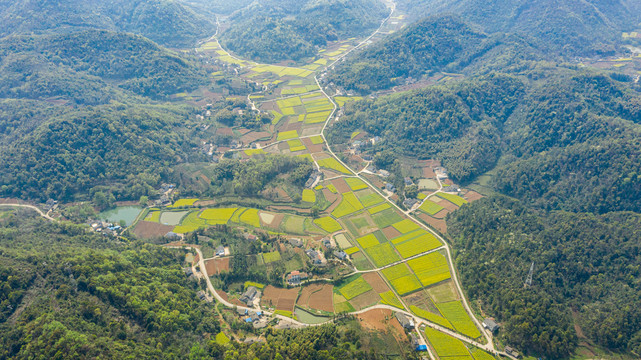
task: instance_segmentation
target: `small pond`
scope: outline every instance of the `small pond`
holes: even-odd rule
[[[304,323],[311,324],[317,324],[326,322],[330,320],[332,320],[328,317],[324,316],[318,316],[304,310],[300,308],[296,307],[294,313],[299,321]]]
[[[123,206],[101,212],[98,216],[101,220],[108,221],[117,224],[119,224],[122,219],[127,226],[131,225],[138,215],[141,212],[142,208],[138,206]]]

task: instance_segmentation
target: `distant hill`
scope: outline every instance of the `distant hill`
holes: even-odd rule
[[[200,15],[195,11],[178,1],[170,0],[117,0],[111,1],[89,0],[20,0],[14,1],[2,0],[0,4],[0,37],[12,34],[31,33],[41,34],[55,32],[61,33],[89,29],[99,29],[130,32],[142,35],[163,45],[174,47],[189,47],[199,39],[213,35],[215,28],[213,19]]]
[[[0,93],[0,97],[38,99],[54,98],[68,100],[81,104],[92,104],[105,103],[117,97],[118,89],[125,89],[141,95],[153,98],[162,98],[175,93],[193,89],[207,81],[207,74],[183,56],[163,48],[149,40],[137,35],[96,30],[87,30],[70,34],[31,36],[11,36],[0,40]]]
[[[233,15],[231,27],[221,35],[221,40],[224,46],[245,57],[265,62],[278,62],[284,60],[298,60],[315,55],[317,46],[323,46],[329,41],[361,35],[378,27],[389,11],[379,0],[307,0],[303,1],[283,0],[268,0],[254,3]]]
[[[543,41],[558,53],[569,56],[603,54],[611,53],[614,49],[614,41],[620,37],[622,31],[628,31],[641,21],[639,1],[627,0],[502,0],[489,2],[481,0],[433,0],[429,1],[415,0],[399,0],[399,6],[417,18],[424,16],[452,13],[460,15],[467,20],[479,26],[488,33],[501,32],[509,32],[529,35]]]

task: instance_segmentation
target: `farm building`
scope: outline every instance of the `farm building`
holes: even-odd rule
[[[405,186],[410,186],[414,184],[411,178],[410,177],[406,177],[405,176],[404,181]]]
[[[407,208],[410,209],[419,201],[416,199],[406,199],[403,201],[403,205]]]
[[[301,247],[303,246],[303,242],[300,239],[296,238],[291,238],[287,241],[294,247]]]
[[[493,333],[497,332],[499,329],[500,328],[498,324],[492,319],[488,319],[485,319],[482,324],[485,329],[487,329]]]
[[[346,252],[342,251],[334,251],[333,253],[338,259],[343,260],[347,260],[348,256]]]
[[[514,349],[509,346],[506,346],[504,350],[506,354],[507,354],[513,357],[518,359],[521,357],[519,353]]]
[[[327,238],[323,238],[322,240],[322,244],[325,248],[330,249],[334,248],[336,246],[332,243],[331,239]]]
[[[225,254],[225,248],[221,245],[216,248],[215,253],[216,256],[224,256]]]
[[[310,259],[314,265],[324,265],[326,264],[326,260],[321,252],[311,249],[309,249],[305,251],[307,255]]]
[[[260,293],[255,286],[251,286],[247,288],[247,289],[240,298],[239,300],[244,303],[248,306],[253,306],[256,300],[260,298]]]
[[[290,285],[300,285],[300,284],[302,280],[306,280],[308,278],[308,274],[304,272],[296,271],[292,271],[291,273],[287,275],[286,280]]]
[[[398,311],[395,315],[396,318],[399,322],[402,327],[406,329],[414,329],[415,326],[413,320],[409,318],[405,315],[399,312]]]
[[[379,171],[380,176],[385,177],[389,177],[390,175],[390,173],[388,171],[381,169]]]
[[[168,232],[164,237],[169,240],[172,241],[176,241],[181,240],[181,236],[178,234],[174,232]]]
[[[421,338],[412,333],[411,335],[412,345],[415,351],[427,351],[427,345],[423,342]]]
[[[392,192],[392,193],[396,191],[396,190],[395,186],[391,183],[386,183],[385,185],[385,189],[390,192]]]

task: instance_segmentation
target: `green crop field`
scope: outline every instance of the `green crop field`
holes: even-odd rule
[[[432,250],[439,247],[443,245],[436,237],[429,233],[424,234],[415,238],[396,245],[396,248],[400,254],[403,258],[407,258]]]
[[[460,301],[451,301],[453,302],[441,303],[436,305],[439,310],[444,317],[449,320],[456,330],[462,334],[474,339],[476,339],[482,335],[464,308]]]
[[[351,174],[351,172],[334,158],[331,157],[329,158],[322,159],[317,161],[318,165],[321,167],[327,168],[341,173],[347,174]]]
[[[470,356],[468,349],[463,342],[455,338],[433,329],[429,327],[425,327],[425,334],[439,357],[441,358],[459,356]]]
[[[304,189],[302,193],[302,201],[310,203],[315,203],[316,201],[316,195],[314,191],[315,190],[308,189]]]
[[[363,190],[355,193],[363,205],[365,207],[369,207],[380,203],[384,201],[383,197],[382,197],[376,193],[372,190]],[[385,208],[389,208],[389,204],[388,206]]]
[[[328,216],[326,217],[318,218],[313,221],[316,225],[325,231],[329,233],[333,233],[342,229],[341,225],[335,220]]]
[[[155,222],[159,222],[160,220],[161,211],[150,211],[145,218],[144,221]]]
[[[240,222],[244,223],[257,228],[260,228],[260,224],[259,211],[258,209],[247,209],[246,211],[242,213],[239,217]]]
[[[240,216],[243,212],[247,210],[247,208],[239,208],[232,216],[230,219],[230,221],[236,223],[240,223]]]
[[[200,199],[179,199],[172,205],[169,207],[175,207],[190,206],[194,204],[195,202],[199,200]]]
[[[337,96],[333,98],[341,108],[342,107],[344,106],[346,102],[351,101],[356,101],[364,99],[361,97],[347,97]]]
[[[295,139],[287,141],[289,148],[290,151],[293,152],[299,151],[301,150],[305,150],[306,148],[302,143],[300,139]]]
[[[299,97],[290,97],[290,98],[277,101],[277,105],[280,109],[297,106],[304,105]]]
[[[378,293],[381,298],[381,303],[384,304],[388,305],[393,306],[400,309],[405,309],[400,301],[392,291],[388,291],[383,293]]]
[[[361,246],[364,249],[366,249],[379,244],[378,240],[375,235],[371,233],[357,239],[357,241]]]
[[[412,292],[421,288],[421,285],[414,275],[411,273],[405,264],[402,263],[383,270],[382,271],[384,275],[389,281],[399,294],[403,295]]]
[[[368,208],[368,212],[373,215],[374,214],[381,212],[390,208],[392,206],[387,203],[385,203],[369,209]]]
[[[278,251],[275,251],[267,253],[262,253],[262,256],[265,264],[271,263],[272,262],[279,261],[281,260],[281,256],[279,252]]]
[[[436,203],[428,199],[429,200],[425,200],[423,204],[419,207],[419,209],[429,215],[434,215],[444,209],[443,207]]]
[[[409,219],[405,219],[401,221],[393,224],[392,226],[398,230],[401,234],[405,234],[418,229],[421,227]]]
[[[325,122],[330,115],[332,111],[322,111],[324,112],[309,113],[307,114],[305,119],[305,123],[310,124],[315,124]]]
[[[372,290],[372,288],[363,278],[359,276],[354,280],[340,287],[338,290],[347,300],[351,300],[351,299],[368,291]]]
[[[312,136],[310,139],[312,143],[312,144],[316,145],[324,143],[324,142],[323,138],[319,135],[315,135],[317,136]]]
[[[278,135],[277,139],[278,141],[287,140],[293,139],[298,137],[298,134],[296,130],[290,130],[292,131],[279,132]]]
[[[194,231],[202,227],[207,227],[208,225],[206,220],[201,219],[198,215],[198,211],[193,211],[185,216],[182,220],[181,225],[174,227],[173,231],[177,233],[186,233]]]
[[[368,188],[368,185],[359,178],[356,178],[350,177],[345,179],[346,182],[349,187],[354,191],[360,190]]]
[[[300,216],[290,215],[285,217],[282,227],[284,228],[285,232],[293,234],[305,234],[305,218]]]
[[[355,247],[351,247],[343,250],[343,251],[349,255],[355,254],[361,250],[359,248],[354,246]]]
[[[394,245],[399,244],[411,239],[415,238],[424,234],[427,234],[427,231],[420,229],[413,231],[394,238],[391,240]]]
[[[417,276],[423,285],[424,286],[428,286],[450,278],[451,276],[447,261],[444,255],[438,252],[434,252],[408,261],[408,264]]]
[[[207,223],[211,225],[226,224],[230,219],[234,213],[239,208],[217,208],[215,209],[205,209],[200,215],[201,219],[207,220]]]
[[[338,192],[336,188],[333,184],[329,184],[326,186],[329,191],[335,194]]]
[[[253,286],[260,290],[264,289],[266,285],[261,283],[250,281],[245,281],[244,284],[244,289],[246,289],[251,286]]]
[[[472,351],[472,356],[473,356],[475,360],[496,360],[496,358],[490,354],[480,349],[475,349],[473,350]]]
[[[468,203],[468,201],[457,195],[447,193],[443,193],[439,192],[438,194],[437,192],[437,196],[449,201],[456,205],[460,207],[464,204]]]
[[[379,267],[385,266],[400,260],[400,259],[390,243],[386,242],[369,248],[365,250],[376,266]]]
[[[223,345],[223,346],[227,344],[231,341],[223,332],[221,332],[216,335],[215,340],[219,345]]]
[[[270,111],[270,112],[274,117],[273,121],[272,119],[272,124],[274,125],[278,123],[283,117],[284,116],[280,113],[273,110]]]
[[[247,149],[243,151],[245,154],[251,157],[252,156],[264,154],[268,154],[262,149]]]
[[[404,219],[393,209],[389,209],[375,214],[372,217],[376,225],[381,229],[398,222]]]
[[[454,331],[454,328],[450,322],[446,319],[440,316],[429,311],[425,310],[413,305],[410,305],[410,309],[414,314],[431,322],[450,329]]]
[[[363,207],[356,197],[353,192],[342,194],[343,198],[340,204],[333,210],[332,214],[335,218],[339,218],[353,213],[359,210],[363,209]]]

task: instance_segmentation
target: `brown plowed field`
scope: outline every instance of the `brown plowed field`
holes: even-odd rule
[[[343,178],[340,178],[332,180],[332,182],[340,194],[341,193],[346,193],[351,191],[351,189],[347,184]]]
[[[370,273],[366,273],[362,276],[365,281],[372,286],[373,290],[378,293],[381,293],[386,292],[390,290],[386,283],[383,280],[378,273],[374,272],[368,272]]]
[[[210,276],[215,275],[220,275],[221,272],[230,270],[230,259],[232,259],[228,257],[226,258],[214,259],[210,259],[205,261],[205,265],[207,272]]]
[[[470,202],[472,202],[481,199],[483,196],[480,194],[474,191],[470,190],[465,194],[464,198]]]
[[[324,311],[329,312],[333,312],[333,286],[325,284],[320,291],[313,293],[309,300],[308,304],[310,308]]]
[[[428,224],[442,233],[446,233],[447,232],[447,228],[446,221],[442,219],[437,219],[429,216],[423,213],[417,212],[417,216]]]
[[[390,240],[401,235],[401,233],[396,229],[392,226],[388,226],[388,227],[383,229],[382,231],[385,236]]]
[[[349,301],[356,310],[360,310],[368,307],[376,303],[381,300],[380,296],[374,291],[371,290],[355,297],[350,300]]]
[[[296,300],[298,296],[298,288],[290,289],[283,289],[277,288],[269,285],[264,289],[263,296],[261,302],[266,305],[274,307],[279,310],[294,311],[294,307]]]
[[[173,230],[173,226],[166,225],[158,223],[145,221],[140,221],[136,226],[132,232],[138,237],[146,239],[161,237]]]

